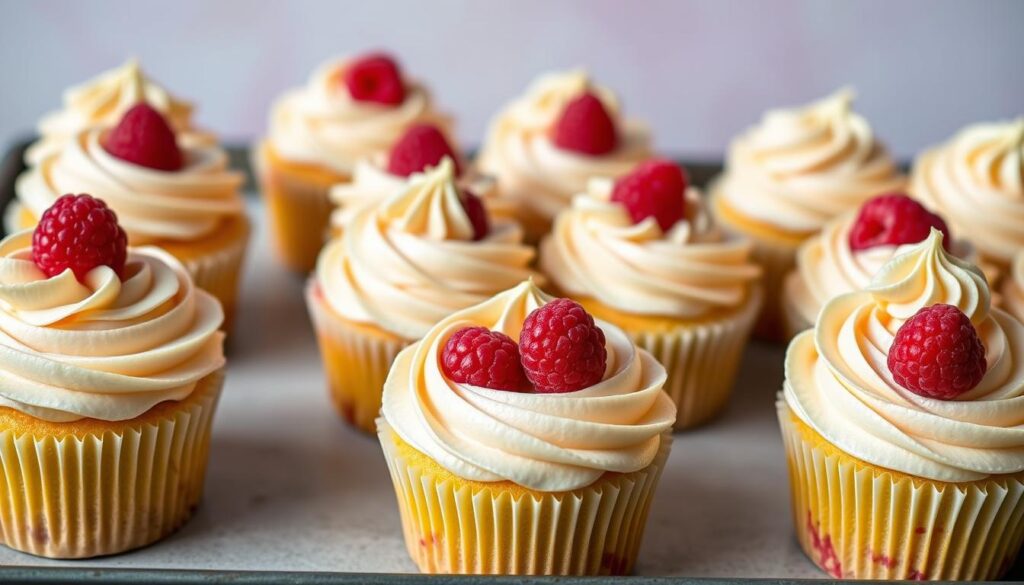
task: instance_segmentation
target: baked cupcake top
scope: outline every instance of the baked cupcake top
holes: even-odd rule
[[[527,89],[526,94],[505,107],[492,121],[478,163],[482,171],[497,177],[502,189],[549,219],[570,203],[572,196],[585,190],[587,181],[593,177],[618,177],[652,154],[650,133],[644,125],[624,118],[617,98],[608,88],[595,84],[585,71],[575,70],[543,75]]]
[[[949,231],[944,220],[904,194],[893,193],[875,197],[867,201],[859,210],[845,214],[829,222],[820,233],[804,242],[798,251],[796,270],[789,278],[786,290],[792,304],[807,323],[813,324],[820,309],[831,299],[838,295],[866,288],[876,273],[890,260],[926,238],[933,226],[944,233],[946,244],[958,257],[973,260],[974,254],[970,245],[963,241],[949,239]]]
[[[221,306],[212,296],[195,288],[183,266],[173,257],[154,246],[126,249],[123,231],[116,242],[114,214],[87,196],[68,196],[55,205],[57,212],[45,215],[39,229],[48,234],[64,233],[66,247],[31,230],[14,233],[0,243],[0,405],[43,420],[61,422],[89,418],[112,421],[135,418],[162,401],[186,399],[199,380],[224,366]]]
[[[829,302],[820,313],[814,330],[802,333],[792,343],[787,354],[784,399],[796,415],[836,447],[866,462],[919,477],[955,483],[1024,471],[1024,324],[1005,312],[991,307],[989,285],[978,268],[945,252],[941,231],[933,229],[929,237],[886,263],[866,290],[842,295]]]
[[[145,104],[138,104],[129,110],[113,129],[95,127],[80,132],[61,149],[45,158],[18,178],[15,188],[19,202],[36,219],[65,192],[84,190],[102,197],[116,212],[133,245],[167,241],[193,241],[212,235],[227,219],[244,214],[244,203],[240,191],[244,179],[241,173],[229,169],[227,153],[215,143],[190,143],[179,139],[165,119],[154,109]]]
[[[535,338],[547,333],[537,311],[554,301],[531,282],[525,282],[480,304],[451,315],[432,327],[423,339],[402,351],[396,360],[384,386],[382,416],[400,438],[458,477],[483,482],[509,481],[529,489],[541,491],[563,491],[586,487],[607,472],[633,472],[651,464],[659,448],[662,434],[670,429],[675,419],[675,407],[661,388],[666,378],[665,369],[645,351],[636,347],[623,331],[611,325],[574,314],[574,323],[588,330],[581,338],[589,342],[600,341],[605,358],[592,382],[571,391],[507,391],[456,381],[446,359],[450,340],[468,330],[508,346],[504,356],[514,360],[503,366],[516,367],[520,358],[517,347],[535,346],[523,340],[524,329]],[[590,370],[595,363],[587,362],[581,369]],[[577,305],[568,311],[583,311]]]
[[[755,221],[790,232],[809,235],[821,229],[827,221],[858,206],[870,196],[900,189],[905,181],[884,147],[876,139],[866,120],[852,109],[853,92],[842,90],[810,105],[798,108],[773,110],[766,113],[759,124],[749,129],[732,142],[727,156],[725,173],[716,186],[716,193],[732,208]]]
[[[943,214],[957,231],[970,239],[984,257],[1007,267],[1015,252],[1024,246],[1024,117],[1011,121],[973,125],[963,129],[948,142],[925,151],[915,162],[912,174],[911,192],[928,205]]]
[[[447,129],[452,125],[449,118],[435,110],[430,94],[421,83],[403,76],[392,58],[381,54],[371,54],[358,57],[336,59],[319,66],[305,86],[287,92],[273,105],[270,118],[269,139],[274,149],[284,158],[298,162],[323,166],[345,175],[352,175],[358,160],[384,155],[411,125],[422,122],[431,123]]]
[[[751,286],[760,277],[760,268],[750,261],[751,245],[748,241],[725,236],[714,227],[697,190],[687,187],[684,175],[679,167],[667,161],[654,160],[643,164],[616,182],[609,179],[592,179],[586,192],[574,198],[572,206],[557,217],[552,233],[541,244],[541,267],[560,290],[571,296],[590,297],[625,313],[683,318],[697,318],[716,311],[736,308],[748,299]]]
[[[534,255],[533,248],[522,244],[522,230],[515,221],[498,217],[489,219],[479,198],[457,187],[452,160],[445,158],[437,168],[410,176],[402,190],[381,202],[363,209],[346,227],[341,236],[330,241],[321,251],[313,279],[328,304],[339,316],[356,322],[373,324],[405,339],[419,339],[435,323],[455,311],[475,304],[531,276],[530,264]]]
[[[145,75],[137,61],[133,59],[120,66],[63,92],[63,109],[48,113],[37,126],[41,138],[29,148],[26,154],[26,162],[32,167],[60,150],[83,130],[96,127],[107,128],[114,126],[130,108],[140,102],[145,102],[163,114],[176,131],[185,134],[192,142],[205,142],[213,138],[193,128],[191,119],[193,111],[192,104],[177,97]]]

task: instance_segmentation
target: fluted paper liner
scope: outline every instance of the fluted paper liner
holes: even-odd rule
[[[44,436],[31,429],[21,434],[11,429],[0,430],[0,534],[5,545],[20,551],[51,558],[82,558],[113,554],[148,545],[172,533],[191,516],[201,497],[208,455],[211,423],[223,382],[222,370],[200,379],[194,392],[182,402],[158,404],[159,414],[150,411],[137,419],[102,424],[107,430]]]
[[[755,287],[741,310],[721,319],[679,327],[670,331],[654,332],[626,331],[635,343],[652,354],[666,369],[669,375],[663,388],[677,406],[676,430],[691,428],[712,419],[726,407],[755,318],[760,310],[763,294],[760,287]]]
[[[372,331],[372,326],[350,323],[334,313],[315,292],[315,284],[311,281],[306,289],[307,306],[315,329],[331,398],[339,414],[348,422],[365,432],[372,434],[376,429],[375,421],[381,410],[383,387],[392,363],[400,351],[412,342],[389,335],[382,331]]]
[[[1000,476],[968,483],[948,483],[917,478],[869,465],[833,447],[815,431],[797,419],[790,408],[780,400],[778,411],[789,464],[794,519],[799,540],[806,554],[823,570],[835,578],[937,580],[984,580],[998,578],[1014,564],[1024,536],[1024,474]]]
[[[489,484],[464,480],[418,464],[403,456],[400,440],[383,419],[378,419],[378,432],[397,495],[406,547],[422,573],[517,575],[621,575],[630,573],[635,563],[652,498],[671,447],[671,434],[661,436],[661,446],[653,462],[642,470],[625,474],[607,473],[591,486],[567,492],[538,492],[507,483]]]

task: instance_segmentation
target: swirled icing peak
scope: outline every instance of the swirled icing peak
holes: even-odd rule
[[[642,469],[653,461],[665,431],[670,429],[675,419],[675,407],[662,388],[667,373],[646,351],[637,348],[623,331],[598,320],[607,340],[608,358],[607,372],[601,382],[579,391],[561,394],[537,394],[509,392],[456,383],[444,376],[439,357],[450,335],[464,326],[483,326],[518,340],[526,316],[552,299],[530,282],[525,282],[482,303],[451,315],[430,329],[424,338],[399,354],[384,387],[382,416],[398,436],[457,476],[481,482],[510,481],[527,488],[542,491],[564,491],[588,486],[606,472],[630,472]]]

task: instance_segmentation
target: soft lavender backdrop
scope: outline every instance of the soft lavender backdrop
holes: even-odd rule
[[[200,105],[200,121],[232,140],[246,140],[263,132],[268,105],[281,90],[301,82],[318,62],[331,55],[384,46],[399,54],[409,70],[429,81],[439,101],[459,116],[459,133],[466,144],[478,143],[491,113],[540,71],[583,64],[621,93],[629,111],[651,121],[660,147],[671,153],[718,157],[732,135],[755,120],[766,107],[804,102],[848,83],[858,88],[858,107],[895,151],[905,157],[970,122],[1024,115],[1024,2],[1017,0],[974,2],[945,0],[773,1],[699,1],[523,0],[495,2],[465,0],[276,1],[238,0],[4,1],[0,3],[0,69],[5,74],[0,109],[0,142],[7,143],[31,130],[41,113],[58,106],[62,89],[137,54],[150,74]]]

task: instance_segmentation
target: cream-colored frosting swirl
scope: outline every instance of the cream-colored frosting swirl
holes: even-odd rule
[[[47,158],[21,175],[15,184],[18,201],[38,219],[62,194],[85,192],[102,199],[114,210],[132,245],[139,245],[162,241],[192,241],[211,235],[226,219],[244,213],[244,203],[240,191],[244,179],[241,173],[229,169],[227,153],[217,145],[182,145],[185,164],[181,170],[170,172],[151,169],[116,158],[101,146],[102,129],[96,128],[82,132],[58,153]]]
[[[145,75],[137,61],[132,59],[121,66],[103,73],[96,77],[65,91],[63,109],[49,113],[40,122],[38,128],[41,138],[29,148],[26,154],[26,160],[30,166],[41,163],[44,159],[58,152],[82,130],[97,127],[104,128],[116,125],[126,111],[137,103],[145,102],[163,114],[172,127],[196,143],[207,143],[213,137],[191,127],[193,108],[192,104],[174,96]]]
[[[130,248],[122,281],[112,269],[103,265],[88,272],[83,285],[70,269],[49,279],[31,261],[31,229],[13,234],[0,242],[0,404],[40,419],[59,422],[89,418],[112,421],[136,418],[160,402],[187,398],[199,380],[223,366],[223,333],[219,331],[224,316],[220,305],[212,296],[195,288],[183,266],[166,252],[154,247]]]
[[[750,218],[791,232],[810,234],[819,230],[828,220],[857,207],[871,196],[900,189],[905,181],[886,150],[876,139],[866,120],[852,109],[853,92],[843,90],[802,108],[773,110],[766,113],[760,123],[735,139],[729,149],[725,173],[715,186],[715,196],[723,197],[730,207]]]
[[[455,311],[478,303],[533,275],[529,267],[534,255],[533,249],[523,244],[521,227],[512,220],[491,217],[490,233],[480,241],[473,241],[474,230],[461,202],[451,161],[446,157],[438,167],[410,177],[403,190],[389,198],[360,212],[338,237],[329,242],[320,253],[314,278],[329,306],[342,317],[356,322],[374,324],[409,341],[420,338],[437,322]]]
[[[618,177],[632,170],[635,165],[651,156],[651,138],[648,129],[641,123],[623,118],[617,98],[608,88],[595,84],[585,71],[575,70],[543,75],[529,87],[525,95],[508,105],[491,123],[478,163],[482,171],[497,177],[502,193],[549,220],[570,204],[573,195],[585,191],[588,180],[594,177]],[[567,104],[588,90],[601,100],[618,129],[618,147],[607,155],[591,156],[559,149],[551,140],[550,133]]]
[[[1015,255],[1012,263],[1010,272],[1003,281],[1001,291],[1001,301],[1004,308],[1020,320],[1024,322],[1024,248]]]
[[[912,193],[945,217],[956,231],[973,242],[984,258],[997,262],[1004,267],[1008,266],[1015,252],[1024,246],[1024,117],[1013,121],[973,125],[962,130],[947,143],[926,151],[916,160],[912,174]]]
[[[751,286],[761,274],[760,268],[750,260],[751,242],[726,236],[713,226],[698,191],[692,188],[686,194],[686,217],[665,233],[653,217],[635,224],[623,206],[610,201],[614,181],[607,179],[593,179],[586,193],[576,196],[571,207],[559,214],[552,232],[541,244],[541,266],[546,275],[563,291],[571,296],[591,297],[619,310],[633,314],[696,318],[717,310],[736,308],[748,299]]]
[[[666,376],[665,369],[647,352],[635,346],[623,331],[602,321],[597,323],[605,333],[608,356],[606,372],[601,382],[573,393],[555,394],[506,392],[457,383],[447,378],[440,367],[441,352],[450,335],[463,327],[482,326],[518,339],[526,316],[552,299],[527,281],[478,305],[452,315],[434,326],[423,339],[399,354],[384,386],[382,415],[397,436],[460,478],[484,482],[509,481],[537,491],[563,491],[586,487],[607,472],[633,472],[650,465],[658,451],[662,434],[672,427],[677,409],[662,389]]]
[[[866,462],[912,475],[947,482],[971,481],[994,475],[1024,471],[1024,324],[991,304],[988,282],[978,268],[945,252],[941,232],[935,229],[925,241],[896,256],[881,269],[866,290],[842,295],[829,302],[821,311],[814,330],[804,332],[793,341],[787,354],[784,399],[796,415],[836,447]],[[919,396],[896,383],[887,367],[887,353],[900,326],[920,309],[939,303],[955,305],[971,319],[986,350],[987,371],[980,384],[955,400],[945,401]]]
[[[405,99],[401,104],[394,106],[358,101],[351,97],[342,79],[351,59],[338,59],[322,65],[315,71],[305,86],[288,92],[273,105],[270,118],[269,137],[273,147],[283,158],[299,162],[324,166],[345,175],[351,175],[358,160],[386,154],[410,125],[423,122],[437,125],[450,134],[452,124],[449,117],[435,110],[430,94],[421,83],[405,79]]]

